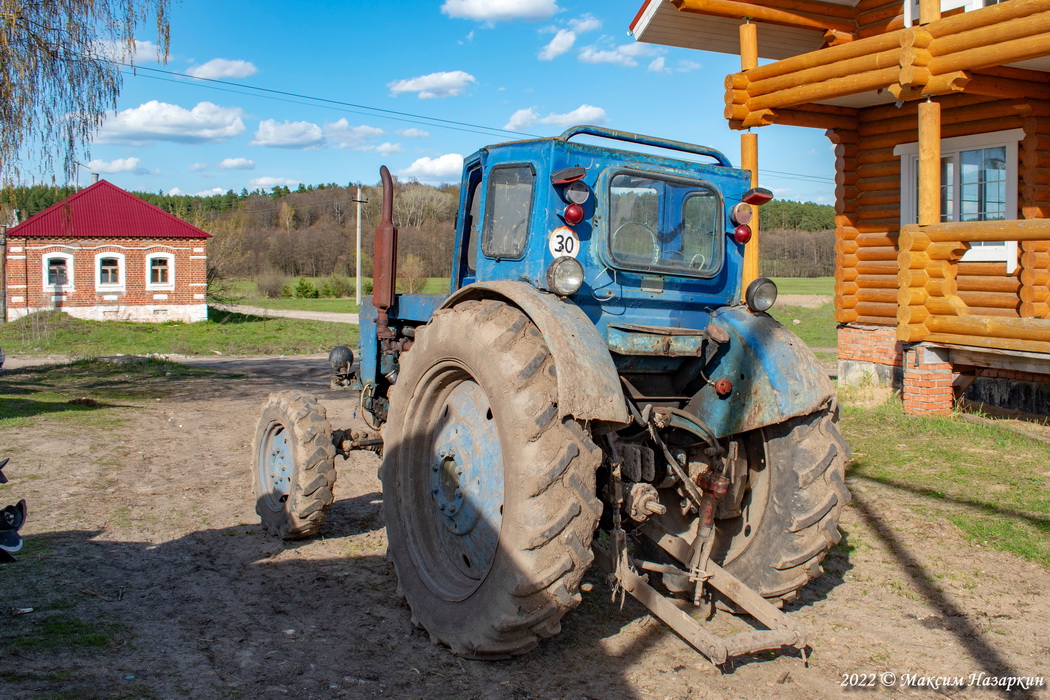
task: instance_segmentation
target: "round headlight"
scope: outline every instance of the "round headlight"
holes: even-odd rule
[[[584,280],[584,273],[582,265],[574,258],[567,256],[556,258],[547,269],[547,277],[548,287],[554,292],[562,296],[568,296],[579,290]]]
[[[778,291],[774,282],[767,278],[758,278],[750,283],[745,293],[745,302],[749,309],[754,312],[763,312],[771,308],[777,299]]]

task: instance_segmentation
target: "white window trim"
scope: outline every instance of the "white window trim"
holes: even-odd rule
[[[95,289],[100,293],[118,291],[123,292],[126,288],[126,276],[125,257],[123,253],[109,252],[95,254],[94,279]],[[101,261],[105,258],[115,258],[118,263],[118,283],[114,284],[101,282]]]
[[[1022,128],[966,136],[941,139],[941,153],[1002,146],[1006,148],[1007,173],[1005,187],[1006,212],[1014,214],[1011,218],[1017,218],[1019,166],[1018,144],[1026,135]],[[913,165],[918,157],[919,143],[913,142],[894,147],[894,155],[900,157],[901,186],[900,216],[902,225],[915,224],[916,220],[914,213],[917,209],[918,185]],[[1017,268],[1018,245],[1016,241],[1007,241],[1005,246],[972,246],[960,259],[967,262],[1006,262],[1007,274],[1012,274]]]
[[[165,290],[170,291],[175,289],[175,255],[168,253],[153,253],[146,256],[145,272],[146,290]],[[151,267],[153,259],[164,259],[168,260],[169,282],[162,284],[155,284],[151,282]]]
[[[46,292],[59,293],[75,292],[75,277],[74,256],[66,253],[46,253],[42,255],[42,282],[43,288]],[[67,278],[68,282],[64,285],[49,284],[49,265],[51,259],[64,259],[66,263]]]

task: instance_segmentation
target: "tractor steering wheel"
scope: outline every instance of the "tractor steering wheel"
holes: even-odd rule
[[[611,239],[612,247],[615,255],[618,251],[621,255],[625,253],[617,244],[617,238],[627,227],[636,227],[648,234],[651,240],[652,254],[650,263],[655,264],[659,261],[661,252],[660,246],[657,235],[654,230],[644,223],[629,221],[620,225],[614,232]],[[637,254],[640,258],[643,254]],[[631,252],[626,254],[633,255]]]

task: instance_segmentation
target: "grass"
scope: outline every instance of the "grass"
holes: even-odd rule
[[[776,284],[780,294],[793,294],[834,296],[834,277],[810,278],[771,278]]]
[[[840,426],[855,455],[849,470],[851,480],[876,483],[888,488],[920,518],[933,522],[950,521],[975,545],[1009,552],[1050,568],[1050,477],[1045,466],[1050,462],[1050,445],[996,426],[976,425],[954,417],[916,417],[904,415],[899,400],[894,397],[870,407],[854,405],[849,388],[842,390],[843,414]]]
[[[105,649],[111,645],[122,628],[117,624],[99,625],[86,622],[64,614],[60,614],[40,619],[28,633],[20,636],[16,640],[12,640],[12,648],[43,651],[68,650],[76,648]]]
[[[0,378],[0,428],[23,427],[43,416],[54,416],[65,424],[91,422],[100,410],[123,406],[125,402],[159,398],[166,395],[175,382],[210,375],[211,371],[156,359],[121,364],[95,359],[77,361],[66,365],[25,368],[6,372]]]
[[[358,331],[355,325],[250,316],[209,309],[208,321],[189,324],[172,322],[156,324],[113,321],[88,321],[53,312],[37,314],[0,326],[0,345],[8,355],[42,355],[53,354],[93,357],[118,354],[247,355],[302,354],[327,351],[336,344],[357,344]]]
[[[315,299],[289,298],[270,299],[260,295],[254,281],[250,280],[237,280],[226,283],[231,297],[230,303],[248,305],[271,309],[348,313],[359,313],[359,308],[354,298],[319,298]],[[450,279],[446,277],[428,278],[420,294],[448,294]],[[304,277],[318,289],[323,284],[326,278],[316,277]],[[298,278],[289,278],[288,286],[293,287]],[[370,283],[372,278],[361,278],[367,279]],[[353,284],[353,278],[349,279]]]
[[[829,303],[817,308],[809,308],[793,306],[776,306],[770,310],[770,314],[783,325],[800,337],[807,346],[814,348],[834,348],[837,344],[837,324],[834,318],[834,305]],[[799,323],[793,323],[797,319]]]

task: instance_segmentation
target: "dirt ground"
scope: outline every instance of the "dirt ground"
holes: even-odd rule
[[[808,587],[788,612],[808,629],[813,649],[808,668],[796,653],[768,653],[739,659],[726,674],[718,671],[634,601],[612,602],[600,571],[587,574],[583,604],[564,619],[562,634],[517,660],[490,663],[457,659],[413,627],[386,556],[376,458],[366,453],[340,463],[335,503],[319,537],[287,544],[263,534],[254,512],[248,456],[257,414],[269,391],[298,388],[318,394],[336,427],[349,427],[353,395],[328,391],[325,358],[208,359],[217,376],[179,381],[170,396],[107,410],[122,420],[71,425],[44,418],[35,427],[5,430],[0,438],[1,454],[12,458],[0,506],[24,496],[30,504],[26,552],[0,571],[0,697],[313,698],[818,698],[877,694],[904,697],[1048,697],[1045,687],[1011,693],[971,683],[971,678],[1050,676],[1050,571],[1007,554],[972,547],[948,524],[919,521],[904,503],[918,497],[869,482],[853,481],[854,502],[843,518],[844,541],[825,561],[826,574]],[[711,624],[716,630],[741,629],[741,621],[721,612]],[[941,676],[961,677],[962,687],[929,688]],[[10,617],[9,608],[33,608],[33,612]]]

